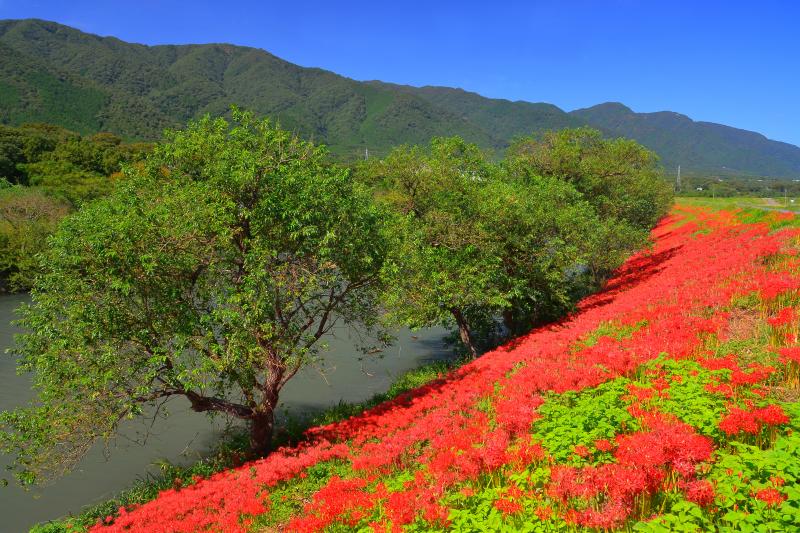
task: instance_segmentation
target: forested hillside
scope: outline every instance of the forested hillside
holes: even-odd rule
[[[687,173],[793,178],[800,175],[800,147],[769,140],[760,134],[711,123],[697,122],[676,113],[635,113],[621,104],[605,104],[568,113],[551,104],[493,99],[459,89],[443,87],[412,87],[379,82],[359,82],[325,70],[294,65],[259,49],[223,44],[145,46],[128,43],[112,37],[100,37],[52,22],[31,19],[0,21],[0,123],[18,125],[27,122],[51,122],[85,134],[109,130],[132,140],[155,140],[165,127],[177,126],[205,114],[222,115],[233,103],[272,118],[306,138],[327,144],[337,156],[350,160],[369,152],[381,156],[398,144],[426,144],[432,137],[457,135],[490,150],[503,150],[515,137],[587,124],[609,135],[633,138],[659,155],[665,168],[680,166]]]
[[[689,117],[674,112],[636,113],[620,103],[607,103],[574,111],[569,114],[611,135],[629,137],[656,150],[664,161],[701,173],[737,174],[741,171],[773,176],[800,177],[800,150],[794,145],[770,140],[757,133],[708,122],[693,121]]]

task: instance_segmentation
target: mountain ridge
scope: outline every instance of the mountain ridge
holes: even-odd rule
[[[123,41],[113,36],[97,36],[57,23],[36,19],[0,20],[0,123],[14,125],[34,121],[49,121],[88,134],[107,129],[130,139],[156,140],[164,128],[177,127],[204,114],[224,115],[233,103],[270,117],[303,136],[329,145],[334,153],[343,158],[356,158],[366,150],[380,156],[396,144],[425,144],[433,136],[459,135],[489,150],[502,150],[516,137],[567,127],[592,126],[610,136],[631,137],[659,154],[666,169],[679,165],[688,173],[750,176],[800,177],[800,147],[769,139],[758,133],[709,122],[697,121],[675,112],[636,113],[620,102],[609,102],[567,112],[550,103],[488,98],[465,89],[435,86],[418,87],[375,80],[357,81],[320,68],[295,65],[259,48],[222,43],[151,46]]]

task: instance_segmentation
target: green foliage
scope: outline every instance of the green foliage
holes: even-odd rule
[[[113,188],[113,184],[107,175],[92,172],[84,169],[68,161],[44,160],[24,166],[30,186],[41,190],[55,197],[63,199],[75,206],[87,200],[91,200],[107,195]]]
[[[45,124],[29,124],[18,128],[0,126],[0,181],[6,185],[15,184],[15,190],[0,194],[0,284],[15,290],[24,290],[31,286],[36,264],[36,254],[43,250],[48,236],[53,232],[57,224],[69,211],[85,202],[109,194],[123,165],[138,161],[149,146],[140,144],[124,144],[120,138],[112,134],[102,133],[84,137],[59,127]]]
[[[224,120],[205,119],[169,136],[169,142],[157,147],[143,165],[126,167],[126,178],[111,196],[89,204],[62,223],[41,258],[42,273],[32,290],[33,304],[23,310],[22,326],[29,332],[18,338],[19,369],[33,372],[38,398],[30,407],[1,414],[3,448],[18,455],[18,478],[26,483],[71,468],[96,440],[112,438],[121,420],[141,415],[147,408],[158,409],[157,400],[176,395],[186,396],[196,412],[221,412],[250,422],[252,451],[263,454],[271,445],[274,410],[280,389],[300,368],[321,356],[318,340],[339,322],[360,330],[366,340],[377,334],[377,291],[388,244],[383,227],[385,217],[342,169],[326,164],[324,151],[266,122],[236,111],[233,127]]]
[[[487,532],[503,532],[550,533],[575,531],[575,527],[558,518],[542,521],[535,514],[539,502],[526,500],[523,512],[507,517],[493,505],[505,495],[505,487],[489,485],[471,496],[465,496],[459,492],[448,494],[445,500],[448,505],[452,507],[449,517],[450,523],[447,528],[432,528],[426,524],[415,523],[409,530],[414,531],[422,531]],[[523,474],[512,475],[514,486],[541,490],[541,482],[549,477],[548,468],[533,467]]]
[[[17,186],[10,186],[5,188],[0,188],[0,290],[4,279],[12,290],[25,288],[38,270],[37,254],[42,251],[48,237],[55,229],[58,223],[68,212],[68,205],[44,194],[40,190]]]
[[[478,147],[458,138],[434,139],[427,151],[419,147],[394,149],[385,159],[366,162],[357,167],[357,177],[375,190],[375,196],[393,212],[396,239],[395,270],[390,270],[386,303],[392,318],[413,328],[436,324],[457,325],[462,342],[474,355],[479,348],[494,345],[506,335],[527,332],[533,324],[562,316],[584,292],[595,286],[632,251],[644,243],[646,228],[635,228],[621,218],[610,216],[598,207],[612,202],[592,195],[601,194],[600,187],[582,192],[570,181],[601,180],[580,167],[571,180],[560,174],[538,176],[526,157],[516,156],[496,165]],[[623,202],[630,200],[614,197],[612,206],[620,216],[634,216]],[[605,145],[597,148],[598,157],[613,159]],[[624,164],[618,161],[616,168],[622,172]],[[502,329],[497,322],[498,316],[504,320]],[[638,173],[635,165],[627,172]]]
[[[580,346],[592,347],[603,337],[609,337],[618,340],[630,338],[634,333],[647,325],[647,321],[643,320],[634,324],[620,324],[616,321],[602,322],[600,326],[585,336],[580,342]]]
[[[632,431],[638,428],[639,423],[627,410],[627,405],[622,398],[625,394],[628,380],[621,378],[603,384],[593,389],[577,393],[569,391],[559,395],[551,395],[538,411],[543,418],[535,422],[533,434],[559,463],[573,463],[577,466],[593,461],[592,455],[584,459],[574,455],[574,446],[582,445],[591,450],[595,449],[594,442],[602,438],[611,440],[622,431]],[[609,460],[612,455],[596,451],[594,459]]]
[[[605,139],[599,131],[586,128],[547,132],[540,139],[528,138],[518,140],[510,149],[510,164],[520,175],[549,176],[566,181],[574,185],[598,211],[600,217],[612,217],[639,229],[649,229],[667,212],[671,204],[672,195],[669,187],[662,179],[655,154],[633,140],[625,139]]]
[[[701,433],[722,440],[722,434],[718,427],[719,420],[726,411],[727,400],[720,395],[710,393],[706,390],[706,386],[712,383],[712,376],[719,376],[729,372],[725,370],[710,372],[694,362],[663,359],[661,368],[670,375],[681,377],[680,381],[671,381],[668,397],[662,397],[658,399],[659,410],[672,414],[695,428]],[[689,372],[693,372],[697,375],[689,377]]]

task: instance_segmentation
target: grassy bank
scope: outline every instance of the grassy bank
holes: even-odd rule
[[[771,198],[753,197],[732,197],[718,198],[696,197],[676,197],[676,203],[680,205],[685,205],[695,207],[705,207],[716,210],[732,210],[737,209],[754,210],[783,210],[796,212],[800,212],[800,200],[790,197],[786,198],[780,197]]]

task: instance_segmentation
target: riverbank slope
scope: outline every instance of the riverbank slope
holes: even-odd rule
[[[350,419],[307,431],[307,441],[260,460],[167,490],[152,502],[108,517],[95,531],[266,531],[483,529],[488,530],[546,531],[561,528],[617,528],[632,526],[645,531],[671,531],[677,526],[702,529],[732,526],[744,520],[753,525],[782,530],[800,521],[800,493],[793,483],[800,475],[800,410],[798,403],[800,348],[797,341],[800,276],[797,222],[790,213],[719,211],[680,204],[653,232],[654,247],[630,258],[602,292],[583,300],[574,316],[531,333],[433,381]]]

